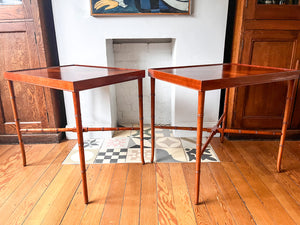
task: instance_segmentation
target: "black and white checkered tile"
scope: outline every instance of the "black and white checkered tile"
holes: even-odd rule
[[[102,164],[109,163],[126,163],[127,152],[127,148],[117,148],[111,149],[113,148],[109,148],[107,149],[103,149],[99,151],[95,159],[94,163],[104,163]]]

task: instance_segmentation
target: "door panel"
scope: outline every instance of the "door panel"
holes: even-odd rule
[[[291,129],[300,129],[300,81],[298,81],[297,84],[296,88],[296,92],[295,95],[296,95],[295,99],[294,108],[291,120]],[[296,60],[295,67],[293,68],[300,70],[300,44],[298,41],[297,50],[295,56]],[[298,38],[299,40],[300,38],[300,33],[299,31]]]
[[[0,1],[0,20],[13,20],[28,19],[32,18],[32,14],[30,8],[30,1],[32,0],[24,0],[20,1]]]
[[[269,19],[276,20],[299,20],[300,18],[300,6],[299,1],[297,2],[285,1],[285,3],[279,5],[279,3],[275,4],[258,4],[258,0],[248,0],[245,9],[245,19],[267,20]]]
[[[1,111],[0,115],[1,119],[0,130],[0,134],[15,134],[14,120],[12,110],[8,89],[7,82],[3,77],[3,72],[11,70],[25,69],[39,67],[39,59],[33,31],[33,23],[27,22],[20,22],[18,23],[10,23],[9,26],[4,23],[0,24],[0,87]],[[45,112],[41,112],[37,109],[45,108],[45,101],[43,88],[16,82],[14,82],[14,87],[18,112],[22,128],[29,127],[41,127],[41,125],[45,120],[44,116]],[[10,31],[6,28],[11,27]]]
[[[237,88],[235,113],[236,117],[234,121],[234,127],[253,129],[255,128],[265,129],[275,129],[281,127],[284,110],[287,87],[287,82],[276,82],[276,83]],[[297,46],[300,40],[297,31],[247,31],[244,35],[244,47],[241,58],[241,63],[277,67],[292,68],[296,61]]]

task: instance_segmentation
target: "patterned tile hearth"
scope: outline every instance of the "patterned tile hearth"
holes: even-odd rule
[[[129,163],[137,163],[141,162],[140,157],[140,140],[139,131],[116,131],[113,138],[105,139],[93,139],[84,141],[85,154],[86,164]],[[156,129],[155,154],[154,161],[158,163],[165,162],[196,162],[196,138],[183,138],[174,137],[171,130]],[[145,161],[150,163],[151,153],[151,129],[147,127],[144,131],[144,147]],[[209,145],[203,154],[201,160],[203,162],[220,162],[216,154],[210,145]],[[64,161],[63,164],[79,164],[79,160],[78,145],[76,144]]]

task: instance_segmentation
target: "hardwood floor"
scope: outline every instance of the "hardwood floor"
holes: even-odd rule
[[[66,141],[60,144],[26,145],[27,158],[29,163],[28,167],[22,167],[19,145],[0,145],[0,224],[52,224],[111,224],[132,225],[181,224],[185,225],[194,224],[289,224],[300,224],[300,141],[290,141],[286,143],[283,159],[284,172],[280,173],[275,172],[278,141],[225,141],[222,145],[217,138],[212,140],[212,145],[221,162],[217,163],[202,163],[200,197],[202,204],[198,205],[193,205],[194,191],[194,163],[163,163],[142,165],[138,164],[123,164],[89,165],[87,169],[89,198],[91,204],[85,205],[83,201],[80,171],[79,165],[62,165],[62,162],[75,144],[75,141]]]

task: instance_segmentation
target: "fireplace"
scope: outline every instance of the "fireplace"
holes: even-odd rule
[[[90,8],[89,1],[67,0],[69,1],[52,1],[55,26],[60,64],[81,64],[101,66],[117,66],[146,69],[150,67],[195,65],[199,64],[222,63],[223,59],[228,0],[224,1],[217,0],[209,1],[192,1],[192,14],[184,16],[168,16],[164,15],[152,16],[94,17],[90,15]],[[112,126],[124,123],[136,123],[137,101],[135,94],[137,84],[133,82],[127,84],[90,90],[80,93],[82,100],[82,117],[84,126]],[[156,119],[158,123],[169,123],[181,126],[190,126],[196,123],[196,110],[193,103],[197,96],[196,91],[187,90],[178,86],[168,86],[162,82],[157,84],[157,106]],[[206,99],[204,125],[214,124],[218,119],[220,92],[216,91],[206,93]],[[145,124],[150,122],[149,78],[145,78],[144,83],[144,112]],[[73,116],[72,97],[64,93],[65,99],[68,128],[74,126]],[[101,138],[111,136],[111,132],[98,132],[84,135]],[[67,138],[76,138],[76,134],[67,134]],[[121,57],[127,48],[125,59]],[[135,60],[124,60],[129,59],[135,57]],[[180,106],[183,101],[184,107]],[[129,105],[128,109],[125,100]]]

